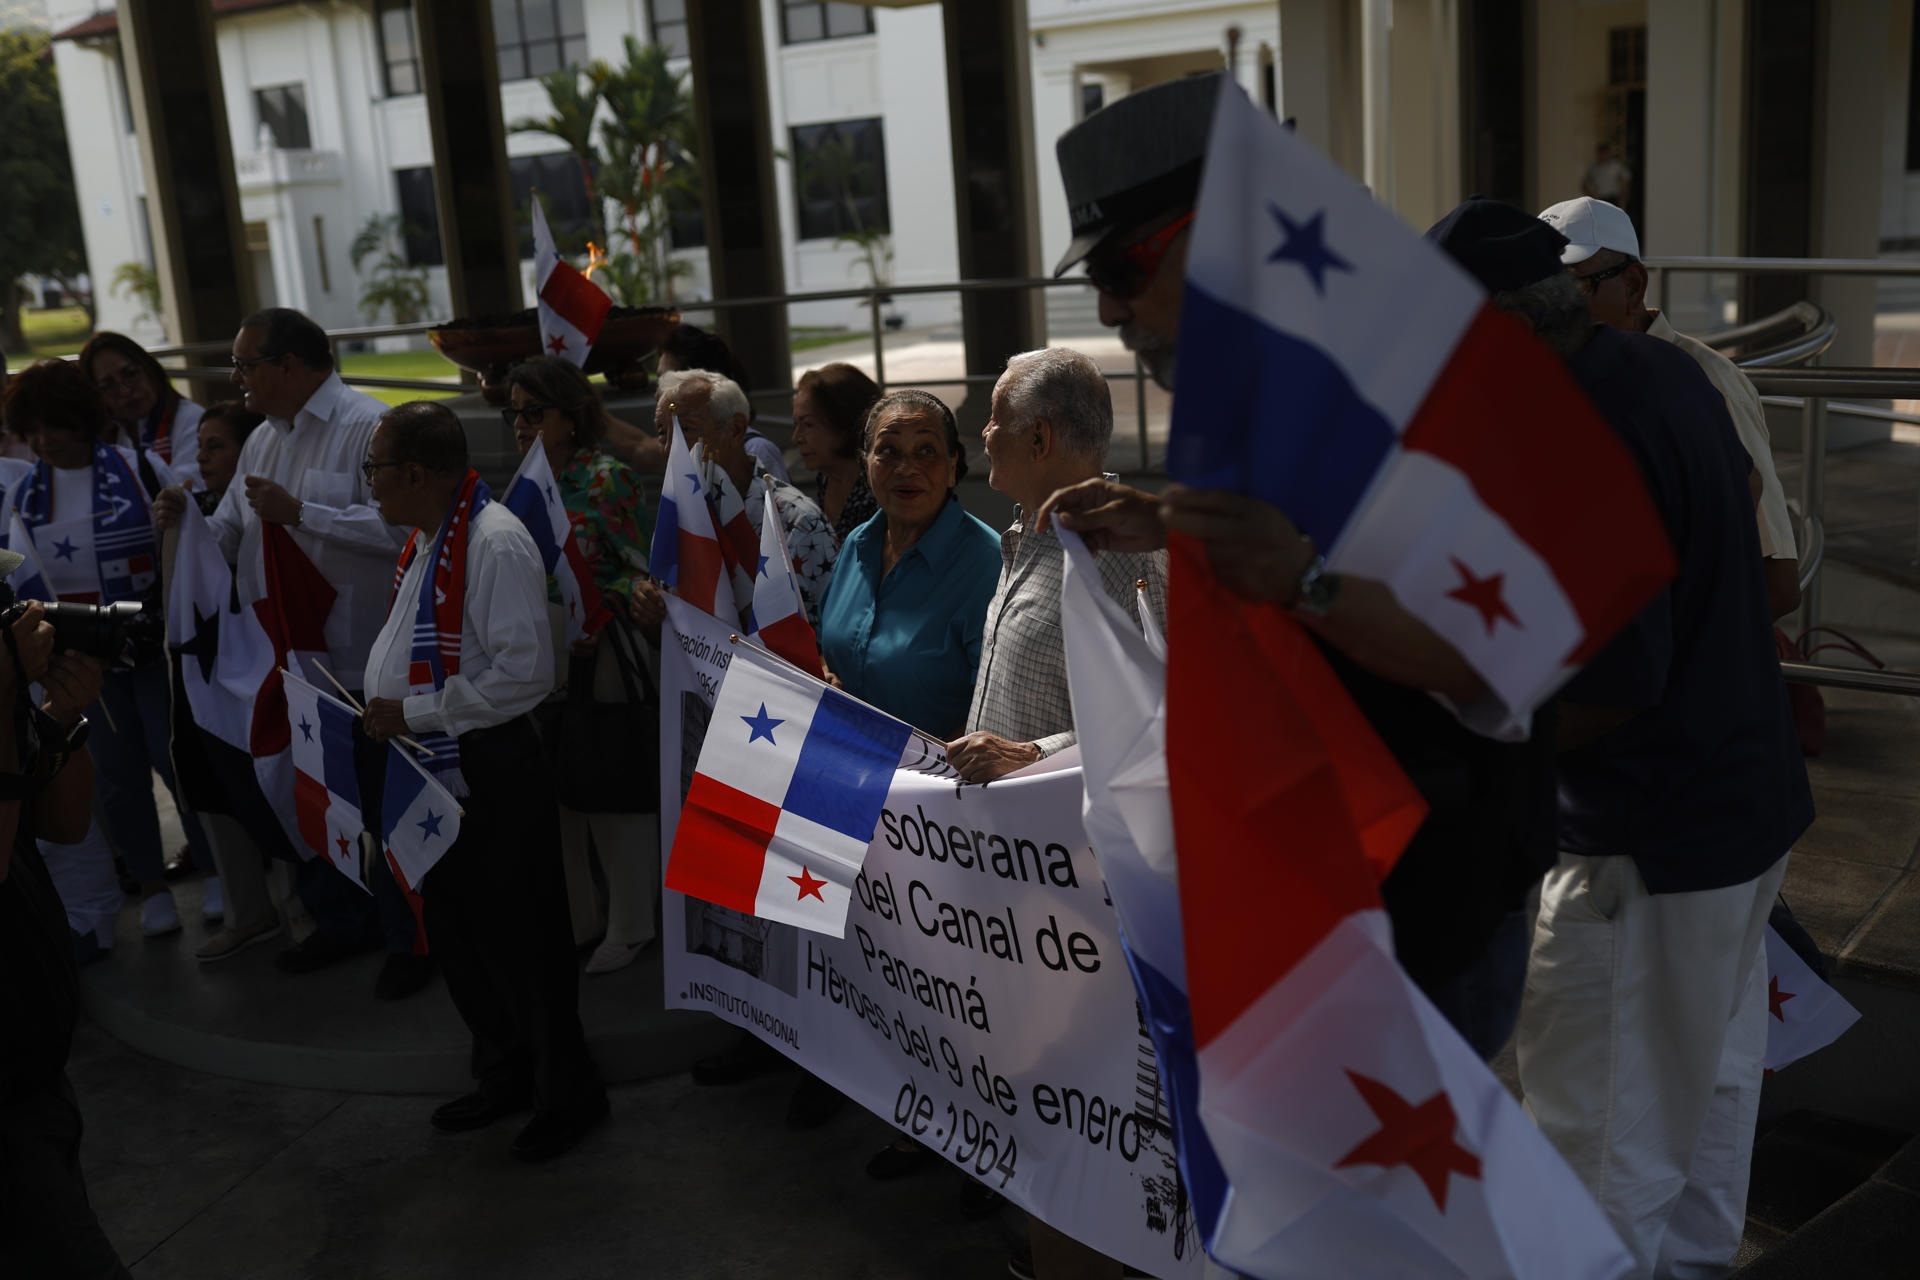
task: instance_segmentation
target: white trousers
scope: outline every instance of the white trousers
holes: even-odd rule
[[[1690,893],[1649,895],[1631,858],[1563,855],[1543,883],[1517,1037],[1519,1075],[1527,1110],[1589,1188],[1637,1260],[1643,1277],[1701,1277],[1722,1275],[1740,1247],[1766,1036],[1765,925],[1786,864],[1784,856],[1756,880],[1726,888]]]

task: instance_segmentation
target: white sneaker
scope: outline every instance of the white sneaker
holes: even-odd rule
[[[202,918],[208,922],[220,921],[224,915],[224,900],[222,882],[218,875],[204,877],[203,884]]]
[[[585,973],[594,975],[614,972],[629,966],[652,941],[631,945],[610,941],[604,941],[596,947],[585,967]]]
[[[143,900],[140,909],[141,930],[143,935],[150,938],[169,934],[179,931],[182,925],[171,891],[164,890]]]

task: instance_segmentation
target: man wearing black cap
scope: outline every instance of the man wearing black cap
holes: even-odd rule
[[[1720,1275],[1740,1246],[1768,1014],[1763,933],[1790,846],[1812,821],[1812,802],[1773,645],[1749,480],[1751,469],[1718,391],[1690,356],[1667,342],[1592,324],[1585,297],[1560,264],[1566,237],[1514,207],[1476,198],[1465,203],[1427,233],[1493,292],[1493,305],[1523,317],[1554,349],[1638,462],[1680,564],[1678,577],[1562,690],[1559,861],[1543,883],[1516,1049],[1528,1109],[1587,1184],[1649,1275]]]
[[[1340,681],[1426,799],[1430,813],[1382,887],[1400,964],[1477,1051],[1489,1057],[1506,1044],[1517,1016],[1526,956],[1525,896],[1555,857],[1551,713],[1536,716],[1527,742],[1499,742],[1469,730],[1433,694],[1465,709],[1489,696],[1484,682],[1448,642],[1400,607],[1382,582],[1326,572],[1314,548],[1283,512],[1250,496],[1172,486],[1156,496],[1108,480],[1092,480],[1053,495],[1036,522],[1040,528],[1055,513],[1097,550],[1142,551],[1161,547],[1170,528],[1204,542],[1217,578],[1237,595],[1290,609],[1308,625]],[[1055,274],[1083,261],[1099,292],[1100,316],[1143,361],[1162,387],[1172,388],[1189,228],[1220,76],[1186,78],[1125,97],[1061,136],[1057,150],[1073,214],[1074,241]]]

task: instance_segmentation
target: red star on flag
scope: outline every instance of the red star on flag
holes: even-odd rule
[[[1420,1177],[1441,1213],[1445,1213],[1450,1172],[1478,1181],[1482,1172],[1480,1159],[1460,1146],[1453,1136],[1458,1122],[1445,1090],[1414,1106],[1386,1084],[1347,1069],[1346,1074],[1381,1124],[1379,1129],[1335,1163],[1334,1168],[1365,1164],[1388,1168],[1404,1164]]]
[[[338,834],[336,842],[340,850],[339,860],[343,865],[347,862],[349,854],[349,840],[343,832]]]
[[[562,335],[555,333],[548,341],[547,345],[554,354],[564,354],[568,343]]]
[[[1517,629],[1525,629],[1505,601],[1503,593],[1504,573],[1495,573],[1483,578],[1476,577],[1466,564],[1457,557],[1450,557],[1451,562],[1462,579],[1461,585],[1447,593],[1448,598],[1457,600],[1477,610],[1482,617],[1489,635],[1493,633],[1499,621],[1505,620]]]
[[[1782,991],[1779,986],[1779,980],[1777,976],[1770,976],[1769,985],[1769,1004],[1771,1015],[1777,1020],[1784,1022],[1783,1007],[1786,1001],[1797,998],[1797,993]]]
[[[798,886],[797,900],[811,897],[824,903],[824,898],[820,890],[829,882],[813,878],[807,868],[803,867],[801,875],[786,877]]]

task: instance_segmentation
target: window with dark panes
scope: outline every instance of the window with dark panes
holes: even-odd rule
[[[422,89],[415,32],[413,0],[377,0],[376,9],[378,35],[384,68],[385,93],[389,97],[404,96],[420,93]]]
[[[869,34],[874,31],[871,10],[866,5],[847,3],[820,3],[813,0],[782,0],[783,36],[785,43],[792,44]]]
[[[260,123],[268,129],[276,147],[287,150],[308,149],[311,144],[304,85],[292,84],[255,90],[256,111]]]
[[[598,239],[604,230],[594,220],[578,162],[571,153],[562,152],[510,158],[509,165],[517,222],[521,229],[520,258],[527,259],[534,257],[531,228],[530,192],[539,192],[557,248],[564,254],[583,253],[588,239]]]
[[[503,82],[535,78],[565,67],[576,67],[588,61],[583,0],[491,0],[500,77]]]
[[[666,50],[670,57],[678,58],[690,56],[687,16],[687,0],[651,0],[652,41]]]
[[[394,170],[406,259],[411,266],[435,266],[445,264],[438,223],[437,202],[433,171],[431,166]]]
[[[877,118],[798,126],[791,129],[800,240],[831,238],[865,229],[890,231],[882,121]]]

